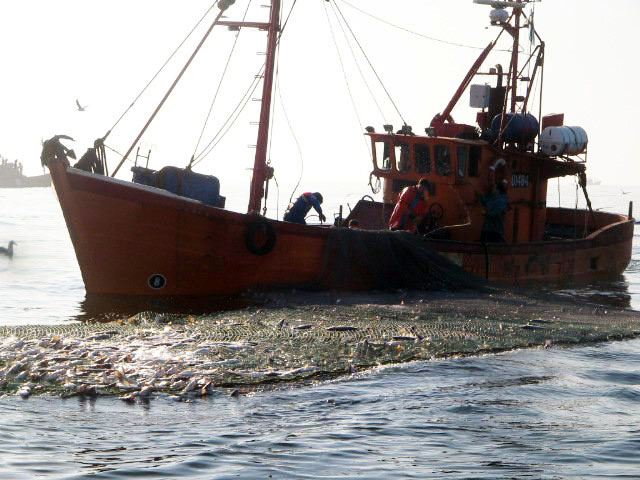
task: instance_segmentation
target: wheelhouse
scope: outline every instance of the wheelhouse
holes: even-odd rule
[[[373,168],[372,175],[383,180],[383,201],[388,210],[392,209],[400,193],[405,187],[416,184],[420,178],[426,178],[430,181],[429,201],[438,207],[438,235],[444,238],[462,241],[479,241],[484,217],[480,196],[486,193],[494,167],[496,183],[506,179],[509,186],[508,196],[510,207],[505,219],[505,235],[507,243],[519,243],[545,240],[547,179],[584,172],[584,164],[579,162],[569,162],[518,148],[514,146],[498,149],[484,140],[472,140],[459,138],[369,132],[373,156]]]

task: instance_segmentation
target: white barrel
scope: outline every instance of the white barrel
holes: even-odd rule
[[[560,126],[556,127],[548,127],[544,129],[540,137],[540,149],[546,154],[551,156],[568,155],[575,155],[583,153],[586,149],[588,142],[588,138],[584,129],[580,127],[570,126]]]

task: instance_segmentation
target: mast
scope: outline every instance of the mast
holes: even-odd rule
[[[520,18],[522,14],[522,8],[514,8],[515,23],[512,32],[513,40],[512,61],[511,59],[512,67],[512,73],[511,86],[512,90],[511,95],[511,113],[516,113],[518,70],[519,37],[520,31]],[[517,0],[517,3],[522,3],[522,0]]]
[[[488,5],[494,7],[492,14],[496,11],[500,12],[507,8],[513,8],[513,25],[507,14],[503,19],[499,16],[491,17],[492,25],[501,26],[502,28],[496,39],[485,48],[467,74],[456,92],[443,112],[435,116],[431,123],[433,127],[443,124],[450,116],[451,112],[474,77],[501,36],[502,32],[506,31],[513,37],[513,43],[511,55],[511,65],[508,85],[506,90],[511,96],[510,103],[507,96],[501,110],[505,114],[509,106],[511,113],[515,113],[518,100],[528,99],[529,93],[526,97],[518,99],[517,88],[520,74],[518,70],[519,56],[519,43],[521,24],[521,18],[524,14],[522,9],[533,0],[512,0],[508,1],[498,0],[473,0],[477,4]]]
[[[267,153],[270,119],[275,61],[280,18],[279,17],[281,0],[272,0],[268,30],[266,59],[264,75],[260,117],[255,157],[248,209],[249,213],[259,213],[264,195],[264,185],[267,180]]]

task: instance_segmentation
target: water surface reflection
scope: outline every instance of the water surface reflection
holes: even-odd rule
[[[331,479],[354,478],[380,479],[397,478],[541,478],[637,478],[640,460],[637,454],[640,407],[640,382],[636,371],[640,361],[640,339],[567,349],[543,349],[386,367],[344,378],[303,387],[274,388],[235,398],[223,393],[187,404],[160,397],[149,404],[130,405],[108,397],[94,400],[32,398],[26,401],[13,397],[2,399],[3,414],[0,418],[0,478],[106,478],[321,478]]]

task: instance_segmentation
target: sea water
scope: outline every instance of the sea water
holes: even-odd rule
[[[640,478],[640,339],[571,348],[534,349],[478,357],[420,362],[387,367],[309,386],[282,387],[234,398],[221,394],[191,403],[176,403],[165,397],[146,404],[129,405],[112,398],[62,400],[56,397],[0,397],[0,479],[65,478],[374,478]],[[0,258],[0,324],[65,323],[86,315],[83,284],[54,190],[46,189],[0,190],[0,243],[19,242],[13,259]],[[562,294],[639,309],[640,305],[640,239],[635,234],[632,263],[620,280],[564,290]],[[629,200],[640,199],[640,189],[598,185],[589,188],[595,208],[626,213]],[[576,197],[573,188],[560,188],[560,204],[573,207]],[[558,194],[551,192],[548,206],[558,206]],[[325,210],[335,209],[337,202],[328,201]]]

